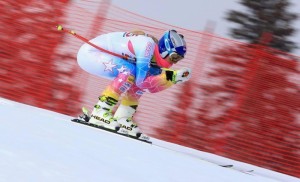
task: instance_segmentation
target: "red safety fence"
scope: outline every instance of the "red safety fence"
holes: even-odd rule
[[[154,137],[252,164],[294,176],[300,177],[300,68],[299,57],[257,45],[251,45],[219,37],[209,33],[193,31],[155,21],[111,5],[109,1],[103,1],[99,3],[95,1],[58,1],[44,0],[38,1],[8,0],[0,2],[1,17],[0,38],[1,42],[0,47],[0,96],[9,99],[66,114],[76,116],[80,111],[81,106],[86,106],[91,109],[97,101],[97,97],[110,81],[90,75],[79,68],[76,62],[76,54],[83,42],[70,35],[57,31],[55,25],[61,24],[83,36],[90,39],[100,34],[116,31],[127,31],[139,29],[158,37],[166,30],[175,29],[185,36],[188,47],[187,57],[173,68],[191,67],[193,71],[191,80],[183,84],[179,84],[169,89],[156,94],[145,94],[142,98],[135,118],[144,132]]]

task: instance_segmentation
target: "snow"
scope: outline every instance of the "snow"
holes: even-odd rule
[[[0,98],[0,173],[0,182],[73,182],[93,182],[97,181],[110,182],[187,182],[191,181],[196,182],[200,181],[211,182],[237,182],[241,181],[246,182],[264,182],[287,181],[291,182],[299,181],[299,179],[272,171],[207,153],[195,150],[152,138],[153,145],[138,141],[118,135],[79,124],[70,122],[71,117],[57,113]],[[227,168],[221,167],[216,164],[234,164],[234,168]],[[245,170],[253,170],[255,172],[245,173]]]

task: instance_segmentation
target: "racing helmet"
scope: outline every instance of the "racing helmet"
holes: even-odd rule
[[[176,30],[168,30],[170,31],[166,31],[162,37],[158,42],[159,52],[162,58],[165,58],[172,53],[176,53],[183,57],[185,56],[186,52],[186,43],[182,34],[178,34]]]

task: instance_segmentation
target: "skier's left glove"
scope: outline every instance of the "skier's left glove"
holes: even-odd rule
[[[187,81],[190,79],[191,75],[191,69],[187,68],[181,68],[183,69],[175,70],[168,70],[164,71],[166,72],[166,79],[169,81],[171,81],[175,84]]]

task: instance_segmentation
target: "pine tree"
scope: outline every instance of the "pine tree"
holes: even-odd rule
[[[166,114],[167,120],[168,121],[163,128],[157,128],[156,130],[159,138],[172,142],[180,144],[189,144],[188,141],[190,141],[188,134],[190,131],[188,128],[189,124],[193,125],[191,122],[192,118],[189,113],[193,111],[190,110],[192,110],[191,106],[193,102],[194,92],[193,94],[193,90],[194,84],[193,83],[189,81],[181,85],[180,92],[178,93],[183,93],[185,94],[180,94],[180,102],[176,103],[175,107],[174,107]],[[169,128],[166,131],[165,128]],[[196,147],[192,145],[191,147]]]
[[[272,33],[272,39],[268,46],[272,47],[279,50],[287,52],[291,52],[298,47],[293,41],[288,40],[288,37],[293,35],[295,33],[295,29],[292,26],[292,22],[298,18],[297,14],[289,12],[288,9],[291,4],[288,0],[242,0],[238,3],[246,7],[247,11],[244,12],[232,10],[227,14],[226,19],[229,21],[239,24],[241,26],[230,29],[230,36],[234,38],[239,39],[245,40],[249,43],[258,43],[261,37],[265,33]]]
[[[218,83],[208,82],[205,84],[200,85],[203,95],[201,104],[198,109],[197,120],[201,122],[204,126],[196,128],[190,125],[190,133],[206,131],[204,141],[198,140],[193,145],[200,143],[204,143],[208,152],[217,152],[222,155],[227,157],[277,171],[292,175],[298,175],[297,168],[290,169],[289,166],[296,166],[300,163],[299,156],[299,140],[295,135],[295,133],[299,134],[298,119],[295,113],[298,113],[300,108],[299,95],[299,89],[297,85],[297,81],[291,79],[291,75],[300,76],[297,70],[298,62],[293,59],[287,59],[282,56],[272,54],[261,46],[254,49],[249,46],[239,47],[230,46],[216,51],[213,61],[215,68],[208,75],[208,79]]]

